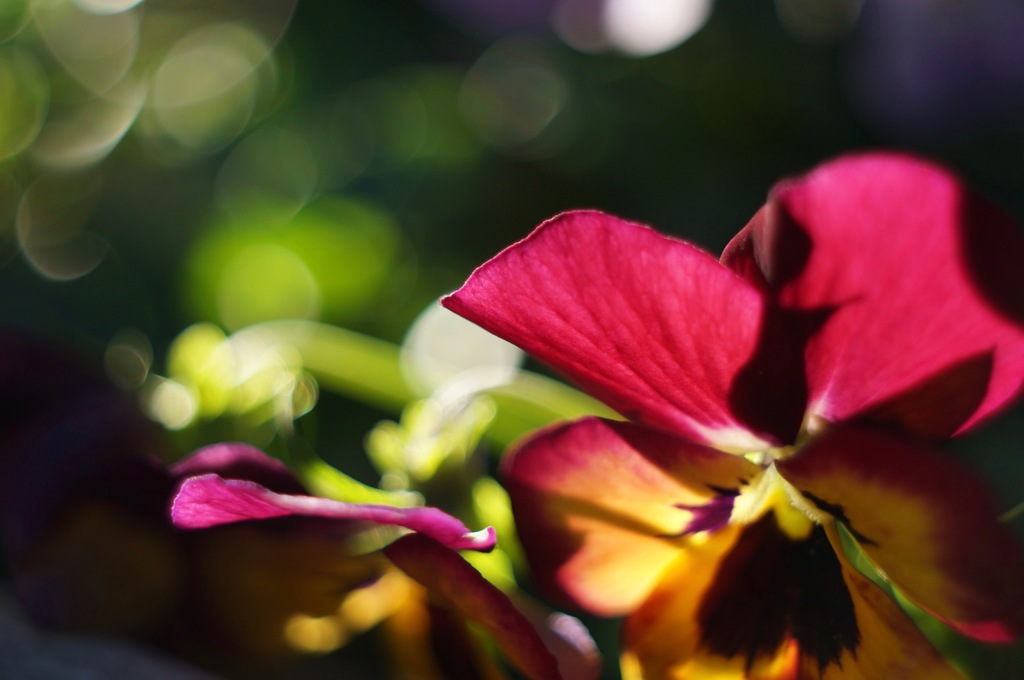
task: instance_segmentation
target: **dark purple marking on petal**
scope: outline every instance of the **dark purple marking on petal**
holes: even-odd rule
[[[856,530],[845,514],[845,510],[842,505],[828,502],[806,491],[800,491],[801,495],[821,510],[833,516],[836,520],[840,521],[855,539],[862,545],[878,546],[878,543]]]
[[[739,490],[710,486],[717,493],[708,503],[697,505],[675,504],[675,507],[692,513],[690,520],[680,532],[664,537],[680,537],[704,531],[715,531],[727,525],[731,515],[735,499],[739,495]]]
[[[861,639],[852,598],[843,578],[841,565],[822,527],[817,525],[806,540],[794,541],[780,530],[772,513],[744,529],[735,545],[725,557],[697,612],[697,618],[702,634],[701,644],[712,653],[727,657],[746,657],[749,671],[757,658],[775,654],[787,639],[796,639],[802,655],[814,657],[822,672],[833,663],[838,665],[844,649],[855,653]]]

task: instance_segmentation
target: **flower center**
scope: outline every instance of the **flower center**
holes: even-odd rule
[[[783,446],[781,447],[773,447],[758,451],[746,453],[744,457],[748,460],[763,467],[767,467],[775,461],[787,458],[795,454],[798,450],[798,446]]]
[[[774,512],[779,528],[792,540],[802,540],[808,537],[816,523],[820,523],[821,513],[815,508],[790,484],[777,471],[773,461],[792,454],[796,447],[785,447],[781,449],[772,449],[762,453],[769,455],[778,450],[784,453],[766,459],[767,463],[763,473],[746,486],[741,489],[733,504],[729,522],[744,525],[753,524],[769,512]]]

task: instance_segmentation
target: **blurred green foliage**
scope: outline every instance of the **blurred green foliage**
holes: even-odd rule
[[[264,321],[282,318],[321,320],[347,325],[379,309],[387,293],[409,287],[414,272],[402,247],[400,232],[388,212],[350,199],[326,196],[304,206],[295,214],[286,207],[259,203],[201,235],[185,265],[185,293],[197,316],[233,330]]]

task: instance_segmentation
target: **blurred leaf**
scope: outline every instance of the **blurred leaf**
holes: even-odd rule
[[[507,553],[501,548],[496,548],[488,553],[466,551],[460,554],[488,581],[502,591],[511,592],[517,588],[512,563]]]
[[[494,527],[498,537],[499,547],[510,561],[511,565],[524,568],[526,564],[517,535],[510,500],[507,492],[498,481],[491,477],[485,476],[476,480],[473,485],[472,494],[474,511],[482,524]]]
[[[398,412],[417,396],[404,379],[400,366],[400,350],[396,345],[342,328],[323,324],[283,320],[262,324],[259,328],[294,347],[301,355],[304,367],[319,381],[322,387],[386,411]],[[505,446],[521,435],[557,421],[591,415],[617,418],[616,414],[604,404],[577,390],[553,379],[529,372],[521,372],[511,383],[485,392],[499,406],[494,421],[484,435],[498,445]]]
[[[168,354],[168,370],[172,379],[191,386],[196,390],[198,399],[198,415],[210,418],[220,415],[229,406],[232,377],[235,367],[226,361],[232,357],[222,350],[227,338],[219,328],[211,324],[195,324],[181,332],[172,344]]]
[[[41,67],[28,53],[10,48],[0,49],[0,159],[19,153],[35,139],[43,123],[49,103],[49,86]]]
[[[422,497],[418,493],[386,491],[366,485],[352,478],[318,458],[297,463],[297,470],[305,486],[315,495],[353,503],[365,503],[404,507],[420,506],[424,503]]]
[[[187,294],[200,317],[219,321],[232,330],[267,320],[289,318],[350,322],[375,310],[385,290],[394,280],[396,270],[403,271],[403,245],[397,228],[388,213],[359,201],[325,196],[294,215],[293,207],[266,202],[249,206],[248,212],[209,231],[195,246],[186,266]]]
[[[896,600],[926,636],[940,651],[947,659],[970,678],[980,680],[1024,677],[1024,643],[1017,643],[1008,645],[988,644],[966,637],[936,619],[912,603],[898,589],[892,588]]]
[[[476,135],[472,133],[459,108],[459,93],[462,86],[463,74],[461,70],[447,66],[420,66],[400,73],[399,78],[407,83],[417,95],[426,112],[427,128],[421,155],[439,165],[455,165],[474,160],[481,152],[483,147]]]
[[[29,8],[29,0],[4,0],[0,5],[0,42],[10,39],[22,30],[29,20],[28,6]]]
[[[399,362],[399,348],[394,344],[339,327],[315,323],[292,321],[276,321],[262,324],[261,328],[293,346],[301,355],[304,367],[314,375],[323,387],[380,409],[396,413],[415,396],[402,377]]]
[[[495,406],[491,399],[480,395],[454,404],[446,404],[433,398],[415,401],[406,406],[398,423],[388,421],[381,423],[371,431],[366,441],[367,452],[378,471],[398,486],[418,488],[433,479],[443,466],[462,471],[469,456],[476,450],[480,440],[495,416]]]
[[[287,128],[264,127],[249,135],[236,146],[221,167],[217,181],[218,203],[227,213],[244,217],[253,205],[270,201],[283,213],[299,211],[310,198],[316,186],[320,169],[307,135]]]
[[[495,388],[487,392],[498,404],[498,415],[487,434],[493,441],[506,446],[519,437],[533,430],[560,420],[569,420],[591,415],[615,419],[622,419],[612,409],[590,396],[563,383],[535,373],[524,371],[519,373],[510,384]]]

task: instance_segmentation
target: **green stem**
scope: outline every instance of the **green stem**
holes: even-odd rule
[[[253,328],[268,333],[274,338],[291,346],[300,353],[304,367],[317,379],[321,386],[383,410],[397,412],[416,396],[406,382],[400,371],[400,348],[394,344],[339,327],[307,321],[272,321]]]
[[[293,347],[300,353],[304,366],[324,388],[389,412],[398,413],[409,402],[419,397],[406,382],[401,371],[399,346],[345,329],[324,324],[302,321],[272,321],[253,328]],[[523,371],[509,384],[488,391],[498,405],[498,413],[486,436],[495,444],[506,446],[521,435],[559,420],[573,419],[592,414],[613,417],[614,413],[600,402],[562,383],[539,374]]]
[[[1024,501],[1022,501],[1009,510],[1004,513],[1000,516],[1000,521],[1007,523],[1014,521],[1018,517],[1024,514]]]

